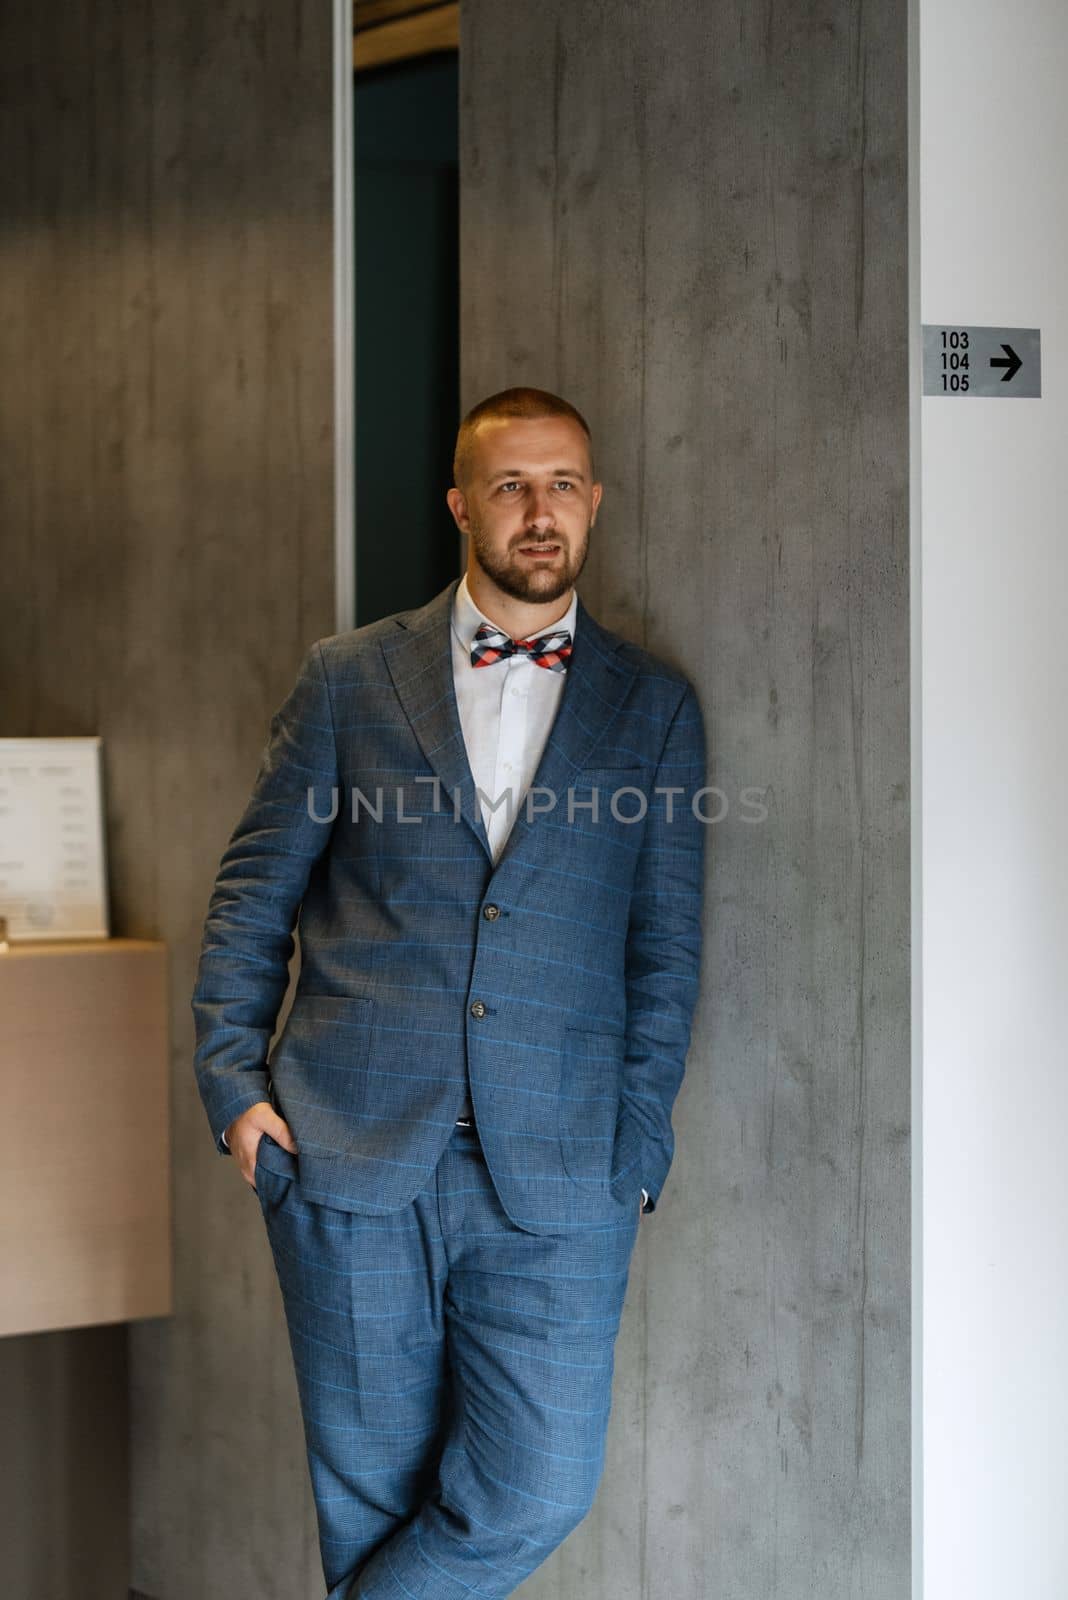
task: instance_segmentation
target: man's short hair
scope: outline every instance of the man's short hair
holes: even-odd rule
[[[556,394],[533,387],[512,387],[482,400],[465,415],[458,431],[453,464],[454,484],[461,489],[469,468],[476,432],[482,421],[511,418],[534,419],[555,416],[570,418],[580,426],[586,435],[592,464],[593,455],[591,429],[582,414],[570,403]]]

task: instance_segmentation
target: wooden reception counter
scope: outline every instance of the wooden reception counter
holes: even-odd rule
[[[0,1335],[59,1329],[170,1314],[172,1310],[172,1281],[166,948],[162,943],[112,938],[101,941],[13,943],[0,962]]]

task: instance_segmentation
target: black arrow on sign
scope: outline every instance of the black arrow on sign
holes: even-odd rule
[[[1002,377],[1002,382],[1009,382],[1021,368],[1022,362],[1010,344],[1002,343],[1001,347],[1006,353],[1004,358],[990,358],[990,364],[992,368],[1007,368]]]

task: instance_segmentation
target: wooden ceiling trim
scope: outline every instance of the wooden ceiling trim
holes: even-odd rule
[[[366,27],[358,19],[353,44],[353,64],[357,72],[381,66],[401,60],[459,47],[459,3],[434,5]]]
[[[353,9],[354,32],[359,32],[366,28],[373,27],[381,23],[436,8],[443,0],[354,0]]]

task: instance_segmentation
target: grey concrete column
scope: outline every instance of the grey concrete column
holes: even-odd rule
[[[464,0],[462,48],[463,403],[517,382],[555,388],[578,404],[593,425],[606,496],[580,589],[600,619],[682,666],[700,687],[725,814],[712,831],[704,986],[689,1069],[676,1112],[677,1158],[658,1212],[643,1220],[620,1345],[608,1465],[595,1511],[526,1588],[574,1600],[898,1600],[909,1592],[909,695],[907,468],[906,7],[679,0]]]
[[[255,1195],[214,1149],[193,1077],[190,996],[207,901],[227,835],[247,799],[272,713],[286,696],[305,645],[334,629],[331,20],[326,0],[203,0],[53,7],[13,0],[0,21],[0,142],[4,151],[0,235],[0,522],[3,532],[0,734],[104,736],[114,932],[164,938],[171,959],[176,1315],[123,1328],[2,1343],[3,1548],[0,1591],[23,1600],[121,1600],[128,1583],[153,1600],[292,1599],[322,1586],[295,1383],[275,1274]]]

